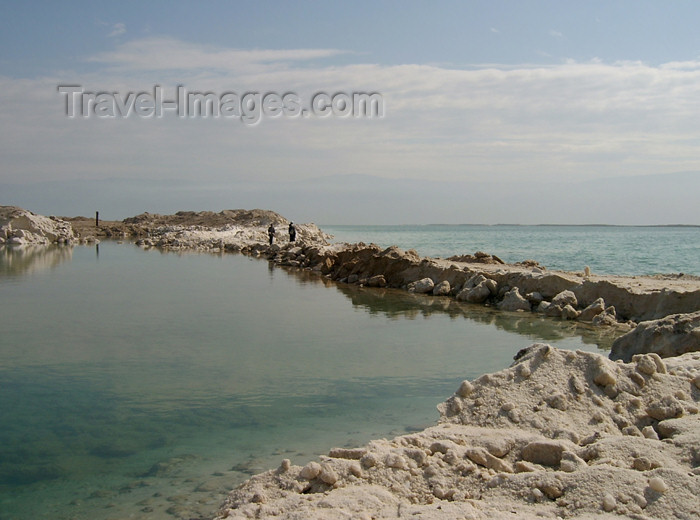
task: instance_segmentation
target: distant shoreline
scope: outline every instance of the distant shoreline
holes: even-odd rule
[[[506,223],[490,224],[475,224],[471,223],[457,224],[450,224],[430,223],[428,224],[320,224],[321,227],[368,227],[372,228],[387,227],[483,227],[600,227],[623,228],[700,228],[700,224],[653,224],[645,225],[601,224],[513,224]]]

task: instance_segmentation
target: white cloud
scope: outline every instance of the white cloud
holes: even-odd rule
[[[204,182],[239,182],[243,180],[292,180],[338,173],[367,173],[396,179],[429,178],[448,180],[570,180],[700,169],[696,143],[700,141],[700,61],[653,66],[640,62],[605,63],[600,60],[545,66],[475,65],[466,70],[416,64],[385,66],[373,64],[321,65],[312,60],[332,57],[342,52],[331,49],[265,50],[205,47],[169,38],[150,38],[117,45],[114,51],[89,58],[97,69],[88,74],[59,76],[37,80],[0,79],[0,150],[5,166],[0,174],[0,182],[70,178],[137,177],[161,179],[187,179],[196,174]],[[345,119],[267,119],[251,128],[236,120],[193,119],[129,120],[69,119],[62,114],[64,100],[55,89],[58,84],[80,84],[87,90],[126,93],[151,89],[156,82],[170,95],[178,84],[200,91],[294,91],[307,103],[310,95],[321,90],[329,92],[378,91],[385,97],[386,118],[372,121]]]
[[[112,30],[108,35],[109,38],[120,36],[126,33],[126,27],[124,23],[115,23]]]
[[[187,43],[170,37],[153,37],[126,42],[117,46],[114,51],[102,53],[88,58],[89,62],[99,63],[115,68],[131,70],[203,70],[210,69],[235,71],[237,67],[248,67],[255,65],[311,60],[330,57],[345,53],[345,51],[333,49],[287,49],[279,50],[257,49],[233,49]]]
[[[550,30],[549,32],[550,36],[557,38],[563,38],[563,34],[561,32],[554,30]]]

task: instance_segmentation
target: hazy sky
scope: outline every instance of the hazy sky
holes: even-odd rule
[[[142,212],[259,207],[278,210],[292,219],[325,223],[498,223],[545,223],[700,224],[700,30],[700,3],[693,1],[578,1],[347,2],[185,1],[139,2],[3,2],[0,23],[0,204],[16,204],[44,214],[92,214],[99,209],[106,218],[121,218]],[[249,115],[262,105],[262,96],[292,94],[299,102],[275,118],[263,113],[254,125],[239,118],[234,110],[218,117],[182,117],[166,107],[161,117],[131,108],[127,118],[118,113],[140,93],[153,97],[158,86],[165,101],[176,100],[178,86],[236,104],[249,94]],[[342,117],[342,109],[325,117],[303,113],[317,94],[350,94],[358,92],[377,93],[382,99],[383,117]],[[66,116],[67,97],[57,87],[72,86],[103,97],[83,115],[80,95],[75,118]]]

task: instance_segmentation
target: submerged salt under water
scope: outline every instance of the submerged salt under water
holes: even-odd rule
[[[0,519],[68,520],[199,518],[212,514],[228,489],[253,473],[276,466],[284,457],[301,464],[334,446],[356,446],[374,438],[392,436],[433,424],[438,416],[435,407],[457,388],[461,380],[507,367],[518,350],[540,340],[562,347],[597,351],[612,341],[602,332],[580,325],[520,314],[505,314],[440,298],[336,284],[310,273],[288,272],[247,256],[146,251],[129,244],[106,242],[94,247],[0,248]]]
[[[532,258],[551,270],[581,271],[588,265],[594,273],[603,274],[631,275],[680,273],[700,275],[700,226],[680,226],[648,227],[640,226],[527,226],[505,225],[492,226],[480,225],[378,226],[345,226],[323,226],[324,231],[333,234],[336,241],[375,243],[383,247],[397,245],[404,249],[415,249],[420,255],[446,258],[453,255],[472,254],[477,251],[483,251],[497,256],[509,264]]]

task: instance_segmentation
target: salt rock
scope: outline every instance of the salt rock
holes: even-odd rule
[[[584,394],[586,390],[586,386],[579,378],[574,375],[573,374],[570,378],[570,385],[573,390],[578,394]]]
[[[653,490],[659,493],[665,493],[668,489],[668,487],[664,480],[659,477],[652,477],[649,481],[649,487]]]
[[[617,321],[615,312],[615,308],[611,306],[605,309],[605,311],[595,316],[592,320],[592,324],[596,326],[613,326],[617,324]]]
[[[333,485],[338,481],[338,477],[332,467],[326,464],[324,464],[319,474],[319,478],[324,482],[329,485]]]
[[[662,359],[660,355],[654,352],[653,352],[649,354],[648,354],[654,361],[656,363],[657,367],[657,372],[661,374],[666,374],[667,372],[666,366]]]
[[[633,425],[628,425],[630,426],[623,427],[621,430],[624,435],[641,437],[642,436],[643,436],[640,431],[637,427]]]
[[[552,317],[556,317],[558,318],[562,316],[563,306],[561,305],[550,304],[544,309],[543,314],[544,312],[545,316]]]
[[[683,408],[680,402],[674,396],[664,396],[661,400],[653,402],[647,407],[646,411],[649,416],[660,421],[671,418],[676,418],[683,415]]]
[[[351,474],[358,478],[362,478],[362,469],[360,465],[356,462],[354,463],[353,463],[349,466],[349,470]]]
[[[682,401],[690,401],[690,397],[688,394],[681,390],[680,390],[673,394],[676,398]]]
[[[551,303],[546,301],[541,301],[537,306],[535,310],[536,312],[544,314],[548,309],[551,305]]]
[[[312,480],[316,478],[320,474],[323,469],[319,463],[311,461],[301,469],[300,473],[300,477],[308,480]]]
[[[517,461],[515,466],[516,472],[521,473],[529,472],[533,472],[537,471],[537,467],[532,464],[525,461]]]
[[[563,306],[570,305],[574,307],[578,304],[577,299],[575,295],[572,291],[568,290],[564,290],[556,295],[551,302],[554,305]]]
[[[404,450],[404,454],[411,459],[415,461],[418,466],[422,466],[426,464],[428,456],[425,450],[416,448],[413,449],[407,448]]]
[[[610,494],[606,494],[603,498],[602,504],[603,508],[606,512],[610,512],[614,510],[617,504],[616,499]]]
[[[603,298],[599,298],[582,310],[578,318],[582,321],[591,321],[596,316],[604,312],[605,307],[605,303]]]
[[[465,290],[466,289],[475,287],[482,283],[486,281],[488,279],[482,274],[475,274],[471,277],[470,277],[464,285]]]
[[[491,279],[486,279],[483,283],[490,291],[492,295],[493,295],[497,294],[498,290],[498,284],[495,280]]]
[[[658,434],[654,429],[652,426],[647,426],[642,429],[642,434],[645,438],[655,440],[659,440],[659,438]]]
[[[451,288],[449,281],[443,280],[433,288],[432,295],[444,296],[450,294]]]
[[[680,433],[683,430],[678,421],[670,420],[665,420],[659,422],[657,426],[657,431],[661,439],[662,438],[670,438]]]
[[[562,312],[561,317],[566,320],[571,320],[575,319],[579,316],[579,312],[572,306],[570,305],[565,305],[562,310]]]
[[[562,394],[555,394],[545,398],[545,402],[552,408],[557,409],[565,412],[568,408],[568,403],[566,397]]]
[[[430,278],[425,278],[408,284],[408,292],[412,292],[416,293],[423,294],[430,292],[434,289],[434,281]]]
[[[643,389],[646,384],[645,379],[638,373],[634,372],[630,374],[629,375],[630,379],[638,386]]]
[[[459,388],[456,393],[459,396],[465,398],[471,394],[474,390],[474,386],[468,380],[464,380],[461,384]]]
[[[470,303],[481,303],[483,302],[492,295],[492,291],[487,284],[487,282],[483,282],[475,287],[465,290],[462,296],[461,300],[466,301]]]
[[[484,444],[484,447],[493,455],[501,458],[505,456],[512,450],[513,446],[513,441],[509,439],[504,438],[500,438],[492,439],[487,439]]]
[[[620,359],[628,363],[635,354],[652,353],[662,357],[673,357],[689,352],[700,351],[700,336],[697,332],[700,328],[700,311],[684,314],[673,314],[657,320],[645,321],[641,323],[633,330],[615,340],[609,355],[610,359]],[[658,372],[665,373],[660,369],[656,368]]]
[[[432,454],[439,453],[446,454],[449,450],[458,447],[453,441],[447,440],[442,440],[434,442],[430,445],[429,450]]]
[[[440,412],[447,417],[452,417],[460,414],[463,410],[463,406],[461,400],[455,395],[453,395],[444,402],[437,406]]]
[[[522,449],[522,458],[527,461],[537,464],[548,466],[556,466],[560,464],[562,456],[566,446],[564,442],[558,441],[543,440],[541,441],[535,441],[528,444]]]
[[[563,471],[571,473],[586,467],[589,465],[584,460],[573,452],[571,451],[564,451],[561,458],[560,469]]]
[[[537,306],[544,301],[544,299],[543,295],[539,292],[533,292],[525,294],[525,297],[531,304]]]
[[[651,356],[640,354],[632,356],[632,362],[636,363],[636,369],[641,373],[647,375],[653,375],[657,370],[657,364]]]
[[[523,364],[518,365],[516,369],[518,375],[523,378],[527,378],[530,377],[531,373],[531,369],[530,369],[529,365],[523,363]]]
[[[647,500],[646,499],[643,495],[636,493],[632,495],[632,498],[638,506],[642,509],[646,508],[647,504]]]
[[[450,465],[454,465],[458,463],[460,459],[460,458],[455,451],[456,450],[450,450],[443,456],[443,461]]]
[[[506,293],[503,300],[498,305],[498,309],[505,311],[517,311],[521,310],[526,311],[531,311],[531,303],[521,295],[517,287],[515,287]]]
[[[638,471],[649,471],[656,468],[660,467],[659,463],[653,461],[646,457],[638,457],[633,460],[633,468]]]
[[[598,369],[593,379],[596,384],[600,386],[607,386],[614,385],[617,381],[615,375],[606,367],[600,366]]]
[[[279,467],[279,471],[282,473],[286,472],[290,469],[291,465],[291,463],[290,459],[283,459]]]
[[[391,453],[386,456],[385,462],[386,466],[396,469],[407,469],[408,465],[407,461],[403,456],[398,454]]]
[[[329,457],[336,458],[355,460],[360,460],[367,452],[367,450],[362,448],[332,448],[329,452]]]
[[[470,448],[466,450],[465,455],[473,462],[484,467],[500,472],[510,473],[514,473],[512,466],[506,461],[504,461],[488,452],[485,448]]]
[[[361,465],[366,468],[370,468],[375,466],[379,463],[379,459],[377,457],[374,453],[367,453],[367,454],[363,456],[360,460]]]
[[[560,485],[554,484],[546,484],[542,486],[542,490],[547,497],[551,500],[561,497],[563,495],[563,491]]]

